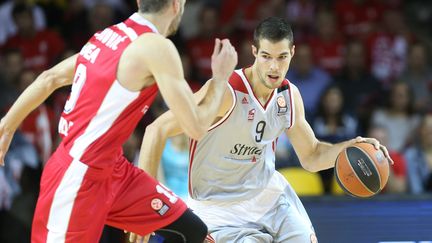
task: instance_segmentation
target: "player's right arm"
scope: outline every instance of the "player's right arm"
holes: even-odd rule
[[[199,140],[204,134],[215,118],[225,90],[227,86],[227,82],[237,63],[237,54],[234,48],[227,39],[223,40],[216,39],[214,50],[212,57],[212,65],[213,77],[208,83],[208,87],[202,100],[199,105],[194,99],[192,91],[184,78],[180,57],[175,47],[171,41],[158,35],[152,35],[152,38],[145,39],[143,44],[146,47],[142,56],[143,64],[147,67],[157,83],[164,100],[177,120],[180,126],[189,137]]]
[[[158,168],[167,139],[184,133],[182,128],[174,115],[171,111],[167,111],[156,119],[154,122],[147,126],[142,143],[139,158],[138,167],[144,170],[156,179],[158,172]],[[223,101],[217,112],[217,117],[223,117],[228,111],[232,105],[233,99],[231,93],[227,87],[225,89]],[[207,82],[198,92],[193,95],[197,103],[202,103],[209,88],[209,82]],[[212,121],[216,123],[216,120]]]
[[[4,165],[4,158],[7,152],[12,139],[13,135],[18,127],[28,114],[36,108],[47,99],[49,95],[57,89],[64,86],[72,84],[77,54],[66,59],[50,69],[42,72],[32,84],[24,90],[24,91],[19,97],[7,113],[0,121],[0,165]]]

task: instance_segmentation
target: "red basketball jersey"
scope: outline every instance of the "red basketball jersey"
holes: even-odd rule
[[[157,94],[158,90],[156,83],[138,92],[132,92],[123,87],[117,79],[117,69],[120,58],[126,47],[135,39],[142,34],[157,31],[154,25],[139,15],[134,13],[129,19],[116,25],[111,26],[95,34],[81,50],[77,60],[72,88],[69,98],[66,103],[59,124],[59,132],[63,139],[62,143],[73,158],[94,167],[107,167],[122,154],[122,145],[133,131],[139,121],[146,112]]]

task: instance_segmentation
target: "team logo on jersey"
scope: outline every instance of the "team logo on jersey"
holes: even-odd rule
[[[247,97],[243,97],[242,102],[242,104],[249,104]]]
[[[252,121],[254,118],[255,113],[255,109],[251,109],[250,111],[249,109],[248,116],[248,121]]]
[[[285,96],[278,96],[277,99],[277,103],[278,109],[277,113],[278,115],[282,115],[286,114],[288,110],[286,101],[284,97]]]

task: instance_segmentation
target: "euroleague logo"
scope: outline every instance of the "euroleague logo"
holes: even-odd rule
[[[164,205],[161,199],[157,198],[153,198],[155,199],[152,199],[151,204],[152,209],[158,211],[156,210],[160,210],[163,206]]]
[[[284,96],[278,96],[277,99],[277,103],[276,101],[278,110],[277,113],[278,115],[282,115],[286,114],[287,110],[288,110],[287,108],[287,104],[285,99]]]

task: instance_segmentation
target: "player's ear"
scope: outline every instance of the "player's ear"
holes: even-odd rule
[[[293,57],[295,53],[295,45],[292,45],[290,52],[291,52],[291,57]]]
[[[258,49],[255,45],[251,45],[252,49],[252,53],[254,56],[256,58],[258,54]]]

